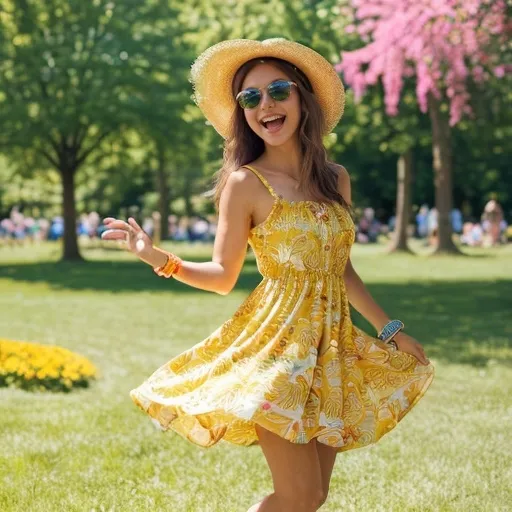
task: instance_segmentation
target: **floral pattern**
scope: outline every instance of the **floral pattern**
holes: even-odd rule
[[[251,168],[276,200],[267,220],[250,230],[249,243],[254,252],[262,280],[231,317],[204,340],[164,364],[130,394],[133,401],[151,417],[162,430],[171,429],[197,445],[209,448],[221,440],[245,446],[258,444],[255,423],[294,443],[306,443],[314,438],[341,451],[362,447],[374,443],[397,425],[426,392],[434,377],[434,365],[421,365],[413,355],[397,350],[352,325],[343,275],[356,232],[349,214],[340,204],[285,200],[279,196],[257,170]]]

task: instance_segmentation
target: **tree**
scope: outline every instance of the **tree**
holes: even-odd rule
[[[31,161],[34,168],[45,169],[54,168],[60,173],[63,187],[63,212],[65,220],[64,259],[80,259],[76,236],[75,176],[77,172],[91,156],[103,150],[104,142],[117,136],[125,127],[136,126],[140,120],[155,104],[168,113],[170,126],[188,85],[185,78],[192,59],[184,48],[183,37],[184,29],[171,2],[142,2],[131,0],[116,3],[106,0],[83,2],[79,0],[21,0],[17,2],[3,1],[0,20],[0,151],[9,156],[17,148],[32,156]]]
[[[368,44],[362,48],[342,54],[337,69],[344,74],[345,81],[353,87],[356,98],[360,98],[368,87],[376,84],[380,78],[384,85],[387,114],[396,116],[405,77],[416,78],[416,95],[422,112],[429,112],[432,128],[432,144],[436,207],[438,211],[439,241],[437,252],[458,252],[451,238],[452,180],[451,127],[460,121],[464,114],[470,115],[470,87],[474,84],[482,84],[495,76],[504,76],[506,68],[500,61],[500,45],[504,44],[510,27],[507,23],[506,0],[424,0],[420,2],[409,0],[354,0],[356,23],[348,28],[358,32]],[[444,100],[449,101],[449,119],[444,107]]]

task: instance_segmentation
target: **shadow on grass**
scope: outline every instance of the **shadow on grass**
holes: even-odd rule
[[[391,317],[403,319],[408,333],[415,337],[423,345],[428,356],[443,362],[469,364],[479,367],[486,366],[493,360],[512,367],[512,325],[510,313],[512,309],[512,298],[509,291],[512,287],[512,280],[503,279],[491,282],[481,281],[444,281],[374,284],[367,286],[377,303],[381,305]],[[371,334],[375,331],[357,312],[352,311],[352,317],[355,324]]]
[[[378,303],[382,305],[389,315],[403,319],[407,325],[408,331],[422,343],[428,355],[440,361],[485,366],[493,359],[512,366],[512,324],[510,316],[512,309],[512,280],[503,279],[495,281],[452,281],[389,283],[368,284],[368,288]],[[185,294],[202,292],[176,280],[159,278],[152,273],[150,268],[137,262],[88,261],[84,263],[47,263],[7,265],[0,268],[0,279],[29,283],[46,283],[56,290],[86,290],[117,293],[123,292],[152,291]],[[253,259],[248,259],[240,276],[235,289],[247,293],[253,290],[261,279]],[[373,329],[358,313],[353,313],[354,322],[370,334],[375,334]]]
[[[202,290],[189,286],[177,280],[161,278],[155,275],[149,266],[137,261],[89,261],[78,262],[52,262],[11,264],[0,266],[0,279],[10,279],[16,281],[28,283],[45,283],[57,290],[87,290],[117,293],[126,293],[140,291],[161,291],[185,293],[201,293]],[[261,279],[254,262],[248,261],[244,267],[244,271],[240,276],[237,288],[250,290],[254,288]],[[187,261],[205,261],[197,258],[186,257]]]

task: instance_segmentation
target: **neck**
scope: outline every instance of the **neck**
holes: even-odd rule
[[[298,138],[290,138],[285,144],[278,146],[265,145],[265,151],[262,160],[264,161],[264,165],[273,169],[277,169],[284,174],[286,174],[299,181],[302,161],[302,155]]]

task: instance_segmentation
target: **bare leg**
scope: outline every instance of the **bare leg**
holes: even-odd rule
[[[274,492],[265,498],[259,503],[251,507],[248,512],[316,512],[325,500],[320,461],[318,455],[316,444],[314,440],[307,444],[294,444],[257,425],[256,429],[261,447],[270,469],[272,476],[274,488]]]
[[[323,489],[324,501],[326,500],[329,491],[330,481],[336,458],[337,452],[335,448],[329,446],[319,442],[315,438],[314,441],[316,446],[320,464],[321,468],[321,473]]]

